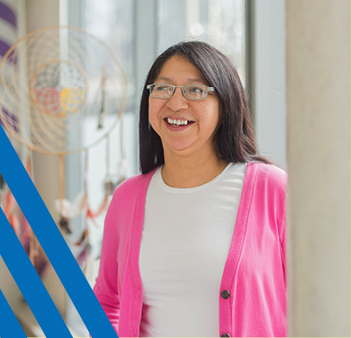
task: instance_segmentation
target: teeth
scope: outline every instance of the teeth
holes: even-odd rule
[[[186,120],[179,120],[167,118],[168,123],[171,125],[176,126],[187,125],[188,123],[188,121]]]

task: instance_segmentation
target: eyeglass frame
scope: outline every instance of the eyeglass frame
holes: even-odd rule
[[[174,94],[175,90],[177,87],[181,88],[181,92],[182,92],[184,98],[188,100],[199,101],[206,99],[208,96],[209,92],[216,92],[215,88],[213,87],[209,87],[204,85],[194,84],[190,84],[181,86],[177,86],[169,84],[161,83],[154,83],[146,86],[147,89],[149,89],[149,93],[151,97],[159,99],[170,99]],[[193,99],[186,97],[184,88],[182,87],[188,87],[190,86],[194,86],[203,87],[207,89],[206,97],[199,99]],[[163,98],[161,97],[156,97],[152,95],[151,88],[152,85],[164,85],[173,87],[173,89],[172,94],[168,97]]]

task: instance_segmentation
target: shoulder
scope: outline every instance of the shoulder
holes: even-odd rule
[[[286,190],[287,180],[287,173],[282,169],[274,165],[270,164],[265,164],[260,162],[248,163],[248,170],[251,170],[252,174],[255,175],[258,184],[265,184],[269,188],[276,188]]]
[[[153,172],[146,174],[141,174],[133,176],[124,181],[117,186],[110,201],[106,217],[105,224],[111,224],[114,228],[117,221],[125,220],[133,214],[132,212],[137,204],[138,201],[142,203],[144,198],[145,200],[147,188],[153,174]],[[123,222],[119,222],[123,224]]]
[[[259,210],[269,216],[268,219],[273,219],[277,220],[276,224],[278,227],[279,236],[282,238],[285,227],[286,209],[287,183],[287,173],[283,170],[273,165],[269,165],[262,163],[257,162],[248,164],[247,172],[251,172],[251,177],[252,197],[252,204],[256,210]]]
[[[274,209],[277,207],[282,210],[285,209],[287,188],[287,173],[283,170],[273,165],[269,165],[260,162],[248,163],[245,181],[247,182],[246,187],[252,190],[254,200],[260,204],[265,205]]]
[[[124,201],[128,202],[135,198],[141,193],[146,192],[147,188],[152,177],[154,173],[154,170],[146,174],[139,174],[131,177],[124,181],[116,187],[115,191],[114,191],[111,203],[120,203]]]

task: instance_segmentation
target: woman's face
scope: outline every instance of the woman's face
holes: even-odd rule
[[[149,96],[149,120],[152,127],[161,139],[164,151],[165,159],[172,155],[185,156],[199,156],[203,158],[215,153],[214,137],[219,120],[219,100],[217,95],[210,91],[206,99],[197,101],[189,100],[184,97],[180,88],[176,88],[173,96],[169,99],[160,99]],[[209,86],[201,72],[191,63],[184,58],[176,55],[166,61],[154,83],[159,83],[170,84],[178,86],[190,84],[197,84]],[[173,125],[174,120],[181,121],[182,125],[178,126]]]

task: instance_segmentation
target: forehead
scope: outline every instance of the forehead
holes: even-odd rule
[[[201,83],[208,84],[205,78],[198,68],[191,63],[183,57],[178,55],[175,55],[168,59],[163,65],[156,79],[158,81],[164,81],[168,83],[178,82],[197,83]]]

